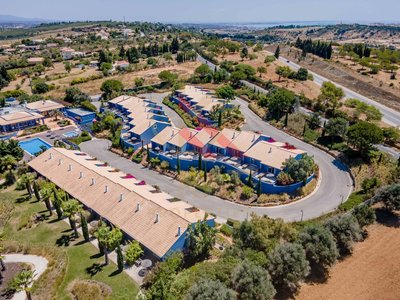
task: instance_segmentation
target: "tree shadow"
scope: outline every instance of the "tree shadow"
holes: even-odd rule
[[[314,283],[323,284],[321,283],[326,283],[329,277],[329,274],[323,270],[323,269],[316,266],[314,268],[312,265],[310,274],[307,277],[305,281],[305,282],[310,284]]]
[[[96,253],[96,254],[90,256],[90,259],[97,259],[103,256],[104,255],[100,253]]]
[[[61,237],[56,240],[56,245],[59,247],[65,246],[63,247],[68,247],[73,239],[73,238],[71,234],[69,235],[63,234]]]
[[[74,246],[79,246],[84,244],[88,242],[87,241],[83,239],[83,240],[80,241],[74,244]]]
[[[52,219],[46,223],[50,224],[53,224],[58,222],[62,220],[59,219],[57,218],[56,219]]]
[[[63,230],[62,233],[65,233],[73,231],[72,230],[70,227],[69,229]]]
[[[23,195],[19,197],[14,201],[18,204],[24,203],[30,200],[30,199],[29,195]]]
[[[121,273],[123,271],[118,269],[112,272],[112,273],[108,275],[108,277],[112,277],[117,275]]]
[[[376,222],[385,226],[389,227],[400,228],[400,215],[389,211],[383,207],[381,207],[376,209]]]
[[[95,264],[91,264],[93,265],[85,269],[86,273],[90,275],[91,277],[95,276],[95,275],[103,270],[103,265],[102,265],[98,263],[93,263]]]

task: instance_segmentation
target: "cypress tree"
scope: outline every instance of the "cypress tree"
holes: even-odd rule
[[[149,162],[150,160],[150,153],[149,148],[147,143],[146,148],[146,155],[147,153],[146,161]]]
[[[257,195],[259,198],[262,192],[261,191],[261,178],[259,177],[257,188]]]
[[[279,59],[280,55],[280,46],[278,45],[275,51],[274,55],[276,59]]]
[[[218,121],[218,127],[221,128],[222,124],[222,112],[223,111],[219,110]]]
[[[117,264],[119,272],[120,271],[122,271],[124,267],[124,259],[121,248],[120,243],[116,248],[117,260]]]
[[[41,199],[39,189],[39,188],[36,181],[34,181],[33,184],[33,188],[35,196],[39,202]]]
[[[207,170],[205,162],[203,165],[204,165],[203,171],[204,169],[204,176],[203,174],[204,178],[204,182],[207,182]]]
[[[248,179],[247,185],[252,188],[253,188],[252,174],[252,170],[250,168],[250,173]]]
[[[61,207],[62,201],[59,196],[57,191],[55,187],[53,187],[53,193],[54,199],[53,203],[55,208],[58,219],[61,219],[63,216],[63,212]]]
[[[180,163],[179,154],[177,154],[177,173],[180,174]]]
[[[89,242],[90,238],[88,227],[87,221],[83,213],[82,212],[80,213],[81,225],[83,236],[86,242]]]
[[[201,152],[199,152],[198,163],[198,170],[200,171],[202,168],[202,156]]]

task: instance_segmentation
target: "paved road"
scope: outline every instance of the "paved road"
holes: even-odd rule
[[[250,207],[241,205],[224,200],[217,197],[205,194],[189,186],[141,166],[117,155],[109,151],[110,142],[106,140],[93,139],[80,145],[82,151],[96,157],[100,160],[108,162],[112,166],[134,175],[152,185],[157,185],[164,191],[182,200],[224,219],[231,218],[239,220],[244,220],[253,212],[260,215],[267,215],[273,218],[281,218],[287,221],[297,221],[303,218],[304,220],[317,217],[323,214],[334,210],[341,202],[347,198],[352,189],[350,177],[343,167],[331,157],[323,152],[317,151],[315,157],[321,169],[322,177],[322,182],[320,187],[317,192],[308,198],[302,200],[288,205],[273,207]],[[248,127],[257,126],[258,130],[267,131],[271,130],[271,134],[274,128],[261,121],[258,117],[253,120],[248,120]],[[301,142],[294,139],[288,136],[281,136],[278,130],[277,135],[270,134],[282,140],[303,146]],[[308,151],[311,150],[309,145],[303,143],[306,147],[302,148]],[[246,115],[253,112],[245,110]],[[328,180],[331,178],[335,178],[335,180]]]
[[[314,82],[320,86],[326,81],[330,81],[334,83],[338,87],[342,88],[347,98],[354,98],[373,106],[377,108],[382,112],[383,116],[382,121],[392,126],[396,127],[400,126],[400,112],[393,109],[387,107],[382,104],[375,101],[362,95],[347,88],[324,77],[316,73],[309,71],[314,77]],[[290,61],[283,57],[280,57],[279,60],[288,66],[289,66],[295,70],[298,70],[301,66],[291,61]]]
[[[185,124],[182,119],[175,111],[164,104],[162,102],[164,98],[170,94],[169,92],[165,93],[151,93],[141,94],[137,96],[142,96],[148,98],[148,99],[153,101],[162,106],[164,111],[165,111],[171,120],[172,124],[176,127],[178,128],[182,128],[186,127]]]

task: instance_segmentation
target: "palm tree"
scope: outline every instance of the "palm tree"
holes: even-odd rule
[[[40,195],[41,199],[45,202],[46,207],[49,212],[50,216],[52,216],[52,204],[51,200],[53,196],[53,190],[54,184],[50,182],[46,182],[42,187],[40,191]]]
[[[31,199],[33,194],[32,185],[32,181],[34,180],[34,176],[32,174],[26,173],[28,174],[23,174],[20,179],[21,179],[21,181],[25,186],[29,195],[29,196]]]
[[[20,292],[21,291],[25,291],[28,300],[32,300],[31,291],[31,286],[33,282],[35,275],[33,271],[29,270],[23,270],[14,277],[9,284],[9,288],[16,291]]]
[[[76,214],[81,212],[82,210],[82,206],[77,200],[73,199],[71,199],[71,200],[63,202],[62,205],[62,209],[65,216],[68,217],[70,224],[71,228],[73,229],[75,238],[78,238],[78,233],[76,223]]]
[[[6,267],[4,263],[4,256],[1,255],[2,252],[3,254],[4,248],[2,244],[0,244],[0,262],[1,269],[0,270],[1,270],[0,272],[1,274],[1,271],[4,271],[6,270]],[[1,232],[0,235],[0,243],[3,241],[4,236],[4,232]]]
[[[213,228],[207,224],[206,217],[203,221],[199,221],[193,225],[189,225],[188,230],[188,237],[187,241],[191,256],[196,260],[200,260],[208,257],[211,250],[215,242],[216,232],[215,228]]]
[[[117,228],[110,229],[107,225],[103,224],[96,230],[95,236],[98,240],[104,254],[105,258],[105,265],[109,265],[108,251],[112,251],[120,245],[123,236],[121,231]]]

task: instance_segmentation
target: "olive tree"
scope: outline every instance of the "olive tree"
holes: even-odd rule
[[[188,300],[207,300],[211,299],[226,300],[236,300],[236,295],[234,291],[228,288],[220,282],[207,279],[204,279],[191,286],[191,287],[187,293],[185,299]]]
[[[391,211],[398,210],[400,209],[400,184],[397,183],[390,186],[385,187],[377,191],[376,196],[375,194],[374,199],[377,201],[383,201],[387,209]]]
[[[232,275],[232,283],[233,287],[238,294],[238,299],[243,300],[251,300],[255,299],[260,300],[264,300],[273,299],[276,292],[274,287],[272,284],[271,279],[268,273],[265,269],[246,260],[240,264],[236,267]]]
[[[319,273],[327,273],[328,269],[335,263],[338,256],[338,252],[334,238],[331,232],[326,228],[322,226],[318,225],[310,225],[301,232],[299,236],[299,242],[304,248],[306,253],[306,257],[310,264],[311,269]]]
[[[351,215],[340,215],[342,216],[335,217],[329,220],[325,223],[326,228],[331,231],[335,239],[340,255],[346,255],[351,253],[353,248],[353,243],[362,240],[362,230],[355,217]]]
[[[309,263],[306,258],[306,253],[300,244],[294,243],[285,243],[276,247],[276,248],[269,256],[269,263],[268,270],[271,275],[274,286],[283,289],[287,289],[294,293],[298,290],[300,281],[304,279],[309,274],[310,268]]]

